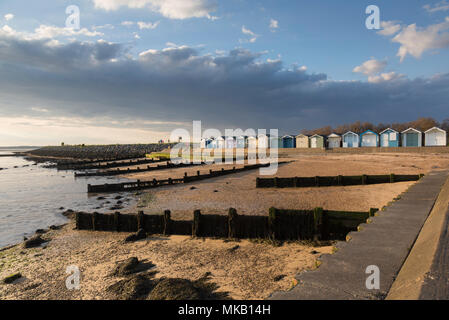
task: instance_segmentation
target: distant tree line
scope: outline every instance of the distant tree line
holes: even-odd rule
[[[311,130],[303,130],[302,133],[308,135],[312,135],[317,134],[326,136],[332,133],[343,134],[349,131],[357,133],[361,133],[370,130],[374,131],[378,133],[388,128],[391,128],[401,132],[411,127],[415,128],[423,132],[433,127],[438,127],[448,132],[449,132],[449,118],[441,122],[439,122],[432,118],[428,117],[422,117],[414,121],[399,123],[380,123],[376,125],[369,122],[365,122],[357,121],[350,124],[346,124],[338,126],[334,128],[331,126],[327,126]]]

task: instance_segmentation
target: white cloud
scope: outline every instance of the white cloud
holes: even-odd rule
[[[250,36],[250,39],[248,41],[252,43],[256,42],[256,41],[258,37],[258,35],[254,33],[254,32],[249,29],[248,29],[244,26],[243,25],[241,30],[243,34]]]
[[[395,21],[383,21],[382,20],[381,25],[382,30],[377,32],[379,34],[385,36],[391,36],[395,34],[400,31],[401,27],[401,25],[396,23]]]
[[[269,27],[272,32],[274,32],[277,28],[278,30],[279,26],[278,21],[274,19],[270,19],[270,22]]]
[[[356,66],[353,70],[353,72],[357,73],[361,73],[365,75],[372,75],[383,71],[387,65],[387,61],[381,61],[374,59],[370,59],[372,60],[365,61],[362,65],[358,66]]]
[[[52,39],[58,37],[88,36],[87,37],[103,36],[104,34],[100,32],[96,31],[89,31],[88,29],[84,28],[77,30],[70,28],[63,28],[54,26],[42,25],[35,29],[33,33],[19,32],[13,29],[7,25],[4,25],[0,30],[0,34],[7,36],[14,37],[19,37],[27,40],[31,40]]]
[[[405,78],[405,75],[396,73],[397,72],[390,72],[388,73],[382,73],[378,75],[373,75],[368,77],[368,82],[373,83],[378,83],[382,82],[393,81],[403,79]]]
[[[135,22],[131,21],[125,21],[121,22],[121,25],[124,26],[131,26],[135,24]]]
[[[14,18],[14,14],[10,13],[6,14],[5,13],[4,17],[6,21],[9,21],[13,19]]]
[[[141,21],[137,22],[139,29],[155,29],[159,25],[160,21],[154,22],[156,23],[148,22],[144,22]]]
[[[213,0],[93,0],[95,7],[109,11],[118,10],[120,7],[125,6],[131,8],[135,8],[139,9],[146,8],[154,12],[158,12],[165,17],[173,19],[202,18],[208,18],[214,20],[217,18],[211,15],[211,13],[217,10],[217,3]]]
[[[444,0],[432,6],[429,4],[424,5],[423,7],[427,12],[432,13],[440,11],[448,11],[449,9],[449,2],[446,0]]]
[[[444,32],[449,29],[449,17],[446,17],[444,22],[439,24],[431,25],[426,28],[420,28],[415,25],[417,24],[412,24],[406,27],[391,40],[394,42],[401,44],[397,54],[402,62],[408,54],[416,58],[420,58],[425,51],[444,48],[449,46],[449,32]]]

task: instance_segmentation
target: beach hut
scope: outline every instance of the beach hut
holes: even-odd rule
[[[212,144],[214,149],[224,149],[225,147],[225,137],[221,136],[220,136],[215,139],[214,140]]]
[[[324,137],[320,135],[316,134],[310,137],[310,147],[313,148],[324,148]]]
[[[309,136],[304,134],[300,134],[296,136],[296,148],[310,148],[310,143]]]
[[[360,139],[359,140],[359,135],[351,131],[349,131],[342,135],[343,147],[346,148],[355,148],[359,147],[359,143]]]
[[[249,136],[247,139],[248,143],[248,148],[252,149],[256,149],[257,147],[257,137],[253,136]]]
[[[265,149],[267,149],[271,147],[271,139],[270,134],[259,134],[257,138],[258,148]]]
[[[383,147],[399,147],[400,141],[400,134],[396,130],[389,128],[387,128],[380,133],[380,146]]]
[[[215,138],[206,138],[205,141],[205,148],[207,149],[211,149],[215,148],[216,141],[215,143]]]
[[[236,147],[239,148],[247,148],[248,146],[248,137],[246,136],[238,136],[236,139]]]
[[[226,149],[232,149],[236,148],[236,138],[231,136],[229,136],[225,138],[225,143]]]
[[[422,132],[418,130],[413,128],[408,128],[410,129],[405,130],[401,133],[402,137],[402,146],[405,147],[421,147],[422,145]]]
[[[290,135],[286,135],[282,137],[282,148],[295,148],[296,144],[296,140],[294,136]]]
[[[339,135],[335,133],[333,133],[328,136],[327,135],[328,148],[339,148],[341,147],[342,137]]]
[[[379,145],[379,135],[375,132],[371,130],[368,130],[360,134],[360,143],[361,147],[378,147]]]
[[[446,146],[447,144],[447,135],[446,131],[441,129],[437,127],[433,127],[425,132],[425,146]]]
[[[200,148],[204,149],[207,148],[207,141],[211,139],[202,138],[200,142]]]

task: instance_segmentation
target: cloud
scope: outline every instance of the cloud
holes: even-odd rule
[[[211,15],[211,13],[216,11],[218,6],[216,1],[210,0],[93,0],[95,7],[109,11],[114,11],[124,6],[130,8],[141,9],[145,8],[158,13],[167,18],[174,19],[203,18],[206,18],[214,20],[217,18]]]
[[[368,77],[368,82],[372,83],[376,83],[392,81],[401,80],[405,78],[405,75],[396,73],[397,72],[391,72],[387,73],[382,73],[378,75],[372,75]]]
[[[135,22],[131,21],[125,21],[121,22],[121,25],[124,26],[131,26],[135,24]]]
[[[156,23],[148,22],[144,22],[141,21],[137,22],[139,29],[155,29],[159,25],[160,21],[154,22]]]
[[[14,14],[10,13],[6,14],[5,13],[4,18],[7,22],[8,21],[12,20],[14,18]]]
[[[395,34],[400,31],[401,27],[401,25],[394,21],[383,21],[382,20],[381,25],[382,30],[377,32],[379,34],[385,36],[390,36]]]
[[[392,41],[400,44],[401,45],[396,56],[399,56],[401,63],[408,54],[416,58],[420,58],[425,51],[444,48],[449,46],[449,32],[445,31],[449,29],[449,17],[446,17],[443,23],[431,25],[425,28],[416,27],[416,24],[412,24],[403,28],[401,32],[394,37]]]
[[[424,5],[423,7],[427,12],[432,13],[440,11],[448,11],[449,9],[449,2],[446,0],[442,0],[444,1],[439,2],[433,6],[432,6],[429,4]]]
[[[33,33],[22,32],[16,31],[9,26],[5,25],[0,29],[0,33],[4,35],[4,36],[19,37],[30,40],[51,39],[62,37],[66,37],[83,36],[90,37],[103,36],[104,34],[100,32],[96,31],[89,31],[88,29],[84,28],[77,30],[72,28],[60,27],[45,25],[41,25],[35,29]]]
[[[254,33],[254,32],[249,29],[248,29],[244,26],[243,25],[241,30],[243,34],[250,36],[250,39],[245,41],[248,41],[252,43],[256,42],[258,35]]]
[[[60,123],[80,128],[79,119],[91,119],[89,134],[79,138],[96,137],[95,126],[133,128],[133,124],[148,130],[148,141],[152,132],[165,132],[178,127],[184,127],[193,120],[202,120],[204,128],[279,128],[282,133],[295,133],[301,130],[326,124],[333,125],[360,120],[368,120],[373,122],[402,121],[421,116],[432,116],[438,119],[448,116],[447,102],[449,98],[449,74],[442,74],[429,78],[408,79],[404,77],[397,81],[399,75],[384,72],[380,66],[371,70],[379,71],[378,79],[374,73],[368,81],[330,81],[325,73],[315,74],[297,66],[285,66],[280,59],[267,61],[264,53],[251,51],[239,48],[217,55],[201,53],[201,49],[172,44],[163,50],[148,48],[135,57],[130,56],[128,46],[102,41],[74,41],[49,45],[49,40],[25,38],[13,30],[9,33],[0,32],[0,107],[3,118],[17,118],[30,114],[30,106],[43,106],[48,112],[34,112],[34,116],[42,120],[52,117],[66,120]],[[109,140],[124,140],[121,130],[110,130]],[[69,132],[58,131],[58,140],[65,134],[78,135],[74,129]],[[133,140],[132,132],[128,131],[128,142]],[[6,131],[1,121],[0,136]],[[108,131],[102,129],[102,140]],[[365,65],[366,72],[371,69]]]
[[[270,19],[270,22],[269,27],[272,32],[273,32],[277,31],[275,30],[279,28],[278,21],[274,19]]]
[[[384,70],[387,65],[387,61],[381,61],[374,59],[370,59],[372,60],[365,61],[362,65],[358,66],[356,66],[353,70],[353,72],[357,73],[361,73],[365,75],[372,75],[380,72]]]

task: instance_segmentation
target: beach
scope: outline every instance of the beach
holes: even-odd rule
[[[316,268],[316,261],[321,255],[333,253],[333,242],[320,243],[309,241],[300,241],[279,243],[242,239],[236,242],[225,239],[193,238],[189,236],[171,236],[153,235],[135,242],[124,242],[129,233],[86,231],[74,230],[73,213],[70,220],[59,229],[46,229],[41,238],[49,241],[35,248],[27,249],[21,244],[0,251],[0,279],[18,272],[23,276],[12,284],[0,284],[0,299],[110,299],[123,298],[110,292],[107,288],[128,277],[110,276],[117,264],[131,257],[150,262],[155,266],[150,269],[155,279],[178,278],[195,281],[207,274],[210,282],[217,286],[216,291],[231,299],[266,299],[273,291],[288,290],[296,284],[294,278],[299,272]],[[192,219],[193,211],[199,209],[204,214],[226,214],[230,207],[236,208],[239,214],[252,215],[267,215],[270,207],[290,209],[309,209],[320,207],[331,210],[362,211],[386,206],[408,189],[415,182],[405,182],[375,185],[311,188],[258,189],[254,182],[259,175],[258,169],[192,183],[141,191],[136,194],[123,193],[122,197],[133,198],[134,203],[119,211],[133,213],[141,210],[149,214],[161,213],[165,210],[171,210],[173,219]],[[364,154],[288,155],[278,160],[288,162],[279,166],[278,177],[376,174],[420,174],[449,168],[449,154],[402,154]],[[186,171],[191,176],[198,171],[207,172],[211,169],[228,168],[234,165],[205,165],[198,167],[171,169],[120,176],[121,178],[146,180],[182,177]],[[81,285],[79,290],[68,290],[65,286],[66,268],[72,265],[79,267],[81,274]],[[91,195],[95,200],[102,195]],[[111,212],[105,207],[103,212]]]

